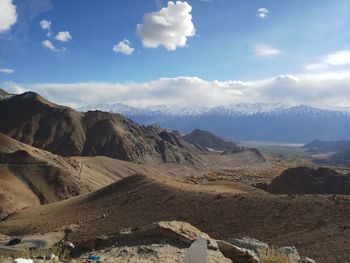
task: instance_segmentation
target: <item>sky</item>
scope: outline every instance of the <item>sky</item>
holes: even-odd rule
[[[101,103],[123,103],[135,106],[142,106],[162,104],[215,106],[243,102],[276,102],[295,105],[304,104],[325,108],[335,108],[350,107],[350,0],[295,0],[291,1],[271,0],[190,0],[186,1],[138,0],[0,0],[0,87],[17,94],[31,89],[56,102],[76,107]]]

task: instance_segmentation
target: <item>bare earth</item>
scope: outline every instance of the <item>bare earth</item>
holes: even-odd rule
[[[126,227],[140,226],[162,220],[176,220],[188,222],[206,232],[213,237],[228,240],[235,237],[252,236],[275,245],[295,245],[302,254],[313,258],[320,262],[349,262],[350,229],[346,227],[350,221],[350,198],[343,196],[335,198],[328,196],[275,196],[257,191],[241,191],[237,194],[237,189],[234,185],[219,191],[197,185],[188,184],[186,188],[180,183],[170,180],[140,176],[132,176],[95,192],[60,202],[43,206],[28,208],[11,216],[6,220],[0,223],[0,232],[9,235],[15,235],[32,232],[47,232],[67,226],[73,225],[77,226],[69,238],[73,242],[115,232]]]

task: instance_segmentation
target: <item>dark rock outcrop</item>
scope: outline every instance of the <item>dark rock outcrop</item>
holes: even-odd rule
[[[343,175],[331,169],[325,168],[321,168],[315,169],[304,167],[298,167],[285,170],[282,174],[273,180],[265,189],[271,193],[280,194],[331,194],[350,195],[350,175]]]
[[[184,136],[183,138],[187,141],[193,144],[197,144],[203,147],[209,148],[214,150],[228,152],[232,153],[237,152],[241,152],[242,148],[232,142],[224,140],[221,138],[210,132],[198,129],[194,129],[191,133]]]

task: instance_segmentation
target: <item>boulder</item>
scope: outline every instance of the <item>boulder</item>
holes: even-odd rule
[[[207,234],[201,231],[190,224],[185,222],[175,221],[160,221],[144,228],[138,229],[137,231],[129,233],[130,235],[141,236],[150,236],[166,238],[178,241],[178,242],[183,243],[187,245],[191,245],[199,237],[203,237],[207,240],[208,248],[210,249],[217,250],[217,244],[215,240],[210,238]]]
[[[156,223],[139,228],[125,229],[114,235],[101,237],[83,241],[74,248],[73,255],[79,255],[85,251],[89,251],[93,249],[100,249],[117,244],[120,245],[128,245],[134,243],[136,239],[140,243],[146,244],[168,240],[178,243],[180,246],[187,247],[189,246],[200,237],[202,237],[206,239],[208,249],[215,250],[219,250],[216,241],[203,232],[188,223],[177,221],[161,221]]]
[[[260,263],[260,261],[258,257],[254,251],[247,249],[238,247],[229,243],[225,242],[226,241],[217,240],[218,247],[221,252],[225,257],[230,259],[235,263]]]
[[[229,240],[230,243],[241,248],[246,248],[244,249],[252,250],[256,253],[258,253],[258,250],[261,249],[268,249],[269,247],[269,245],[259,240],[248,237],[244,237],[241,239],[233,239]]]

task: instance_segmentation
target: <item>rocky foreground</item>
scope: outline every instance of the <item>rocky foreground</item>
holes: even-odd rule
[[[187,263],[213,263],[217,262],[224,263],[262,263],[266,262],[287,263],[311,263],[316,262],[309,258],[301,258],[294,247],[271,248],[268,244],[251,238],[233,239],[229,242],[214,239],[205,233],[185,222],[173,221],[162,221],[140,228],[126,229],[109,236],[103,236],[74,244],[66,241],[66,236],[72,229],[67,228],[63,231],[59,231],[40,235],[9,239],[5,236],[1,236],[4,241],[0,241],[0,254],[5,255],[0,259],[0,263],[11,262],[23,263],[38,262],[110,262],[135,262],[148,263],[159,262],[176,263],[180,262]]]

